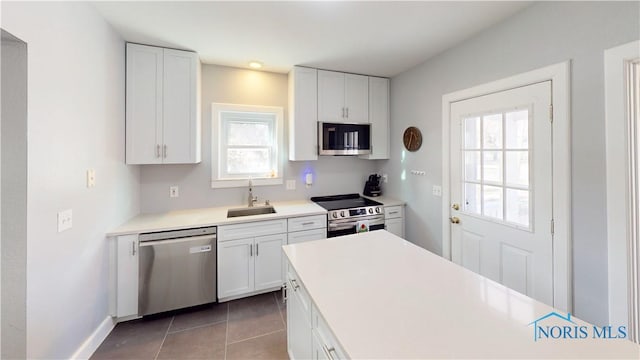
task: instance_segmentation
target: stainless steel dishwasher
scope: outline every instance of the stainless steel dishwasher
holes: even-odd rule
[[[138,314],[142,316],[216,301],[216,226],[190,229],[149,233],[140,234],[139,239],[139,281]]]

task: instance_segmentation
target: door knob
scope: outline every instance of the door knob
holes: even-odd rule
[[[452,205],[452,209],[456,210],[457,212],[459,209],[459,204],[455,203]]]
[[[455,224],[459,224],[460,223],[460,219],[457,217],[451,217],[450,219],[451,223]]]

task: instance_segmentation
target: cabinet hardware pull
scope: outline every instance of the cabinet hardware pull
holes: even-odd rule
[[[253,255],[253,244],[250,244],[250,257],[254,256]]]
[[[343,106],[342,111],[342,118],[345,118],[345,109]]]
[[[349,109],[347,106],[346,111],[346,118],[349,118]]]
[[[287,282],[283,283],[281,291],[282,293],[282,301],[285,305],[288,299],[287,294]]]
[[[315,223],[313,222],[305,222],[301,224],[303,226],[312,225]]]
[[[132,241],[132,256],[135,256],[136,254],[136,246],[135,241]]]
[[[322,346],[323,350],[327,356],[330,360],[335,360],[335,358],[330,354],[333,352],[335,352],[335,348],[334,347],[328,348],[326,344],[325,346],[324,343]]]
[[[260,244],[256,243],[256,256],[259,256],[259,245]]]
[[[156,146],[156,158],[160,158],[160,146],[158,143]]]
[[[167,147],[166,143],[163,147],[163,157],[166,158],[167,156]]]
[[[391,215],[396,214],[399,212],[397,211],[393,211],[388,213]]]
[[[293,279],[289,282],[291,282],[293,290],[296,291],[297,291],[297,289],[301,286],[299,285],[298,285],[296,280],[294,279]]]

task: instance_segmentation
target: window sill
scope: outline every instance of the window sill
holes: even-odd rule
[[[211,188],[225,188],[248,187],[249,185],[249,179],[233,179],[231,180],[211,180]],[[253,186],[266,186],[279,185],[283,184],[283,178],[279,177],[275,178],[255,178],[251,179]]]

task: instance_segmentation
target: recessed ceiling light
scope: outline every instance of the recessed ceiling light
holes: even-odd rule
[[[261,62],[257,61],[252,61],[248,63],[249,67],[254,69],[258,69],[262,68],[263,64]]]

